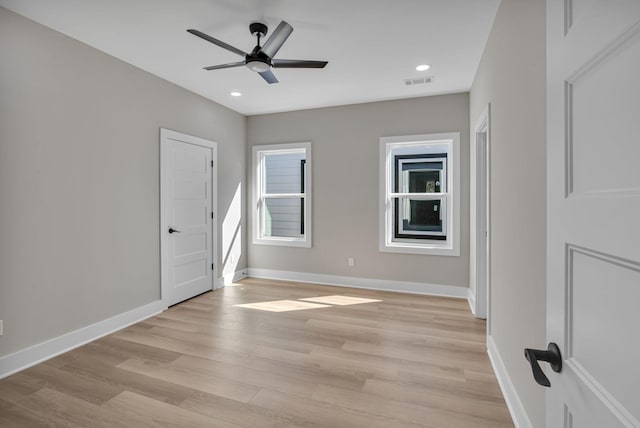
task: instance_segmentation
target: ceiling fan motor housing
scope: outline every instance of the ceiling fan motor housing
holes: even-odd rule
[[[258,72],[263,72],[268,70],[271,66],[271,61],[269,57],[264,53],[262,51],[258,44],[251,52],[245,56],[245,63],[247,67],[253,71]]]
[[[265,36],[266,35],[268,31],[268,27],[263,23],[259,22],[254,22],[250,24],[249,28],[252,35],[257,37],[258,36],[261,38]]]

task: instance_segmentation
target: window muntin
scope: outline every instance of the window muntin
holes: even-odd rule
[[[256,208],[254,227],[254,243],[278,245],[305,246],[310,246],[309,222],[310,218],[309,169],[310,143],[295,143],[289,144],[254,147],[254,157],[256,177],[254,189]]]
[[[381,181],[380,251],[446,255],[459,255],[459,169],[459,133],[398,137],[385,137],[380,139]]]

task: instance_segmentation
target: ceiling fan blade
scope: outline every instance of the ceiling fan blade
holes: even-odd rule
[[[271,71],[272,70],[266,70],[268,71],[258,73],[262,78],[270,84],[277,83],[278,83],[278,79],[275,76]]]
[[[268,57],[272,58],[278,51],[282,46],[293,31],[293,27],[286,22],[282,20],[280,23],[261,49]]]
[[[242,56],[246,56],[248,54],[243,51],[228,44],[210,36],[197,30],[193,29],[188,29],[186,31],[209,42],[214,44],[227,50]]]
[[[244,61],[239,61],[241,62],[238,62],[223,64],[205,67],[204,66],[204,70],[213,70],[229,68],[237,67],[246,65]]]
[[[282,59],[275,59],[271,61],[274,68],[323,68],[329,63],[326,61],[299,60]]]

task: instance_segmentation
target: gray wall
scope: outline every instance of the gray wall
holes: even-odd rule
[[[240,185],[244,192],[246,117],[236,113],[0,7],[0,200],[0,319],[4,319],[5,333],[0,339],[0,357],[156,300],[160,297],[159,224],[159,128],[164,127],[216,141],[219,149],[218,189],[220,221],[233,212],[233,220],[226,228],[232,233],[245,226],[242,219],[239,223],[244,197],[239,193],[232,202]],[[242,247],[242,234],[238,234],[234,244],[233,237],[219,236],[220,247],[236,245],[234,266],[226,266],[226,272],[246,267],[246,252]],[[223,262],[220,250],[217,263]]]
[[[544,426],[545,409],[544,390],[533,381],[530,369],[522,354],[524,347],[545,348],[546,286],[545,238],[546,232],[546,99],[545,0],[502,0],[470,94],[470,122],[473,129],[487,102],[491,102],[491,288],[491,334],[508,372],[534,427]],[[475,150],[472,149],[472,166],[475,161]]]
[[[372,103],[248,117],[248,151],[247,164],[251,164],[251,147],[255,145],[312,141],[313,198],[313,247],[309,249],[258,245],[247,244],[250,267],[257,268],[364,278],[371,278],[468,287],[469,159],[469,138],[468,93]],[[461,255],[457,257],[383,253],[378,250],[379,193],[379,137],[386,136],[452,132],[461,132]],[[355,268],[347,267],[347,257],[355,257]],[[248,168],[248,186],[252,183],[252,168]]]

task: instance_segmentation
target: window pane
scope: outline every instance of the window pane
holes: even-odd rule
[[[264,157],[264,168],[265,190],[265,194],[300,193],[304,193],[303,172],[305,158],[305,154],[302,150],[301,152],[280,154],[279,153],[267,154]]]
[[[409,198],[400,198],[394,200],[395,206],[395,237],[402,238],[433,239],[446,239],[446,229],[444,224],[446,205],[444,199],[417,200]]]
[[[304,216],[303,207],[304,198],[265,198],[264,211],[264,227],[263,236],[268,237],[294,237],[299,238],[304,236],[304,227],[303,220]]]
[[[439,193],[446,192],[445,186],[446,182],[445,178],[446,170],[446,154],[437,154],[436,157],[425,157],[426,155],[401,155],[395,156],[395,191],[405,193]]]
[[[428,170],[424,171],[416,170],[405,170],[403,173],[403,181],[407,188],[406,192],[419,193],[440,193],[442,190],[442,180],[441,175],[442,171],[438,171]]]

